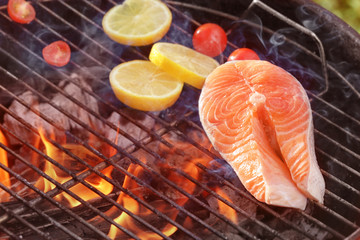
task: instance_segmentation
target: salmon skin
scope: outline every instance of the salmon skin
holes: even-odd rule
[[[325,184],[315,157],[312,115],[309,100],[303,87],[293,76],[281,68],[266,61],[256,60],[245,60],[243,61],[232,61],[219,66],[207,77],[199,99],[199,110],[200,120],[207,135],[214,147],[233,168],[247,190],[258,200],[273,205],[302,209],[306,207],[307,197],[322,203],[324,198]]]

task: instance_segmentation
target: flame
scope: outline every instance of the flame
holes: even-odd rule
[[[150,240],[163,239],[155,233],[148,232],[144,229],[130,216],[127,213],[123,212],[114,221],[121,225],[132,232],[136,232],[137,236],[141,239],[146,239]],[[152,211],[140,204],[134,199],[121,192],[121,193],[117,201],[132,213],[135,214],[144,219],[152,214]],[[133,193],[144,200],[143,190],[140,185],[138,185],[136,181],[132,180],[130,177],[126,176],[124,182],[123,186],[127,189],[131,189]],[[131,164],[128,171],[136,176],[139,176],[144,172],[141,166],[135,164]],[[178,229],[170,224],[166,224],[166,226],[162,230],[164,234],[168,236],[174,233]],[[113,239],[119,238],[119,233],[117,228],[112,225],[109,232],[108,236]],[[153,206],[156,205],[157,209],[162,212],[166,211],[166,204],[161,204],[162,201],[157,200]],[[171,217],[173,219],[177,215],[173,213]]]
[[[238,223],[238,219],[236,211],[231,207],[223,202],[219,200],[218,199],[219,213],[220,213],[227,217],[229,219],[234,223],[236,224]],[[221,188],[217,187],[215,191],[216,191],[216,193],[228,201],[231,202],[231,199],[227,195]]]
[[[37,167],[39,167],[39,161],[38,156],[39,156],[35,151],[31,151],[31,156],[30,160],[31,164]],[[38,149],[40,148],[41,140],[42,139],[38,136],[36,136],[34,140],[33,146]]]
[[[213,198],[209,192],[198,186],[190,180],[192,178],[207,184],[210,176],[195,165],[200,164],[208,168],[221,168],[220,163],[216,166],[211,163],[212,159],[189,143],[179,140],[170,141],[175,148],[167,148],[162,145],[158,146],[158,152],[166,161],[166,163],[150,162],[142,153],[140,160],[149,166],[150,165],[166,178],[191,195],[200,197],[203,199]],[[153,232],[141,223],[136,220],[135,215],[158,229],[166,236],[170,236],[177,231],[177,227],[164,220],[155,213],[144,206],[137,200],[131,197],[125,193],[121,192],[117,201],[121,205],[130,212],[128,213],[124,212],[118,213],[119,209],[114,207],[107,213],[113,217],[115,222],[135,234],[141,239],[149,239],[153,240],[162,239],[162,237]],[[178,221],[183,226],[189,230],[199,225],[188,216],[179,215],[179,210],[171,205],[155,194],[148,188],[139,184],[132,177],[126,176],[123,185],[124,188],[130,191],[139,198],[158,210],[174,221]],[[135,176],[153,187],[158,191],[170,198],[178,205],[183,206],[188,203],[192,204],[188,197],[184,196],[177,190],[171,187],[160,178],[149,173],[140,166],[135,164],[131,164],[128,171]],[[238,222],[236,211],[231,207],[217,199],[216,204],[219,213],[224,215],[236,224]],[[108,236],[113,239],[127,239],[127,235],[115,226],[111,225]],[[232,203],[227,191],[222,190],[220,184],[214,181],[214,186],[209,188],[216,192],[222,197]],[[194,135],[191,138],[200,143],[207,149],[212,150],[210,142],[203,136]],[[178,169],[190,177],[189,178],[178,172]],[[203,211],[201,207],[198,211]]]
[[[152,193],[152,191],[140,185],[130,177],[126,175],[124,182],[123,187],[129,190],[138,197],[149,203],[158,210],[169,217],[170,219],[175,220],[178,215],[179,211],[167,202]],[[153,240],[162,239],[162,237],[155,233],[149,231],[128,214],[123,211],[114,221],[137,235],[141,239],[146,239]],[[189,194],[193,194],[196,188],[196,184],[177,173],[171,166],[166,163],[160,163],[158,166],[162,175],[171,181],[175,183]],[[117,201],[134,215],[144,219],[158,218],[155,214],[136,200],[122,192],[121,193]],[[165,195],[169,197],[179,205],[183,206],[189,199],[165,183],[161,184],[162,180],[155,176],[152,176],[153,181],[150,181],[150,184]],[[145,170],[140,166],[135,164],[131,164],[128,171],[144,181],[149,182],[149,177]],[[160,229],[164,235],[169,236],[176,232],[177,228],[165,220],[165,223],[161,224],[158,219],[155,223],[156,227]],[[187,162],[182,171],[196,179],[199,177],[199,171],[192,162]],[[119,239],[123,238],[122,233],[116,226],[112,225],[109,232],[108,236],[113,239]],[[155,222],[150,220],[149,223],[153,224]],[[156,200],[146,200],[152,198]],[[203,159],[199,159],[199,161],[203,161]]]
[[[7,187],[10,187],[10,178],[9,173],[1,168],[0,169],[0,182]],[[2,148],[0,146],[0,163],[8,167],[8,162],[7,155],[6,151]],[[0,199],[1,201],[5,201],[8,200],[9,196],[9,194],[8,193],[1,189],[0,190]],[[5,144],[3,145],[8,146],[7,143],[6,139],[2,132],[0,130],[0,143]]]
[[[116,226],[120,226],[142,239],[156,240],[162,238],[159,233],[153,232],[150,227],[145,226],[148,224],[157,229],[165,236],[170,237],[177,235],[177,224],[173,224],[150,209],[155,209],[163,215],[187,229],[199,231],[200,226],[198,222],[185,214],[181,214],[175,204],[181,206],[194,214],[199,218],[203,219],[208,218],[210,214],[203,205],[181,193],[177,188],[181,189],[204,203],[208,202],[208,206],[229,218],[234,223],[238,222],[237,214],[234,209],[213,196],[212,192],[207,190],[196,183],[198,182],[202,183],[228,201],[232,203],[232,189],[227,188],[223,189],[222,183],[208,172],[219,171],[222,172],[227,171],[227,167],[206,154],[201,150],[190,143],[182,140],[173,135],[169,134],[169,138],[163,136],[171,145],[177,147],[169,147],[159,143],[153,142],[149,147],[156,150],[163,160],[155,159],[144,151],[140,150],[134,154],[139,160],[151,168],[153,171],[149,171],[140,164],[131,163],[128,170],[129,174],[126,175],[123,183],[123,187],[127,191],[122,191],[117,199],[117,203],[123,207],[124,211],[121,211],[121,208],[114,206],[106,212],[106,215],[113,219],[117,223],[110,226],[108,237],[112,239],[129,239],[130,237]],[[213,151],[211,144],[204,135],[194,135],[188,136],[204,148]],[[198,163],[209,169],[209,171],[205,171],[198,167]],[[171,181],[177,186],[173,187],[169,184],[164,179]],[[171,199],[171,204],[161,196]],[[206,234],[210,233],[205,229],[200,231]],[[151,208],[145,207],[150,204]],[[152,173],[156,170],[157,174]],[[155,193],[155,190],[161,194]]]
[[[86,167],[84,166],[75,159],[69,156],[63,151],[55,147],[45,136],[45,134],[42,128],[40,128],[39,133],[42,141],[45,147],[45,152],[47,155],[66,168],[73,171],[79,172],[86,171]],[[81,145],[75,144],[65,144],[67,143],[61,145],[78,157],[88,162],[91,166],[95,165],[102,160],[97,157],[97,156]],[[73,178],[65,172],[48,161],[46,161],[44,171],[47,175],[62,184]],[[86,178],[85,181],[106,195],[113,191],[113,185],[108,182],[104,179],[97,175],[93,174]],[[79,183],[68,190],[81,197],[83,200],[87,201],[91,199],[99,197],[100,196],[84,185]],[[49,191],[56,186],[44,178],[40,178],[35,185],[36,187],[45,192]],[[54,198],[59,201],[67,200],[72,208],[73,207],[80,205],[80,202],[63,192]],[[105,176],[110,177],[113,167],[110,166],[101,171]],[[55,139],[54,133],[52,133],[49,139]]]

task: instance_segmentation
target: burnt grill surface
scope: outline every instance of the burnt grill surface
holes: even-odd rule
[[[323,18],[310,18],[318,8],[314,4],[292,7],[295,17],[286,11],[286,15],[309,28],[321,38],[326,54],[328,80],[324,78],[318,47],[312,38],[291,27],[259,7],[255,6],[243,15],[249,6],[249,1],[225,1],[220,3],[197,1],[165,1],[173,14],[173,25],[162,41],[175,42],[191,47],[191,35],[200,23],[216,22],[228,30],[229,43],[224,53],[216,59],[222,63],[235,48],[246,46],[258,52],[260,57],[281,66],[295,76],[305,87],[311,100],[313,114],[317,158],[326,182],[325,205],[309,201],[305,211],[301,211],[270,206],[258,202],[244,190],[232,171],[216,152],[209,150],[208,146],[194,137],[193,132],[203,133],[198,117],[197,102],[200,91],[186,85],[179,100],[173,107],[158,113],[140,112],[129,109],[118,101],[113,94],[108,82],[108,75],[112,68],[122,62],[137,59],[147,59],[151,46],[141,47],[127,47],[112,41],[102,32],[101,21],[106,11],[118,3],[110,0],[94,1],[41,1],[33,3],[38,17],[29,25],[16,24],[9,19],[4,5],[0,12],[0,130],[14,142],[7,145],[0,143],[0,147],[6,151],[9,158],[9,167],[0,164],[3,169],[29,189],[30,193],[24,196],[1,183],[0,188],[12,196],[9,201],[0,203],[0,239],[14,238],[39,239],[93,239],[106,238],[111,224],[119,228],[125,238],[140,239],[135,233],[117,223],[106,213],[115,206],[119,212],[126,212],[146,230],[166,239],[232,239],[346,239],[355,239],[359,236],[360,214],[360,105],[358,59],[350,60],[348,54],[338,54],[344,46],[343,37],[337,30],[331,31]],[[54,139],[50,143],[68,155],[72,165],[65,166],[48,156],[25,137],[20,135],[3,122],[11,115],[16,123],[32,135],[39,136],[38,130],[10,107],[14,102],[57,130],[65,133],[67,140],[88,149],[89,155],[102,160],[93,164],[79,157]],[[194,179],[181,168],[169,168],[176,174],[194,183],[202,195],[191,195],[180,187],[178,182],[172,182],[152,164],[141,160],[142,154],[160,162],[167,160],[166,151],[183,157],[182,149],[167,136],[174,136],[214,161],[214,167],[195,162],[196,168],[208,179]],[[150,210],[158,219],[177,227],[177,231],[169,237],[152,222],[135,215],[116,201],[121,191]],[[41,51],[44,46],[56,40],[63,40],[69,43],[72,51],[71,63],[63,68],[53,68],[43,61]],[[122,186],[126,175],[151,192],[149,196],[170,205],[180,213],[176,219],[172,219],[142,198]],[[75,127],[71,132],[49,115],[40,111],[29,100],[22,97],[25,92],[30,92],[44,106],[69,120]],[[203,196],[211,196],[229,206],[242,220],[234,224],[229,217],[218,212],[209,206]],[[46,162],[50,162],[72,177],[61,185],[45,174],[43,170]],[[104,194],[85,181],[94,176],[104,179],[115,187],[110,194]],[[97,198],[85,201],[68,189],[80,183],[97,193]],[[172,191],[180,193],[189,200],[182,207],[155,185],[155,181],[164,183]],[[65,99],[90,116],[89,123],[78,117],[72,109],[53,101],[54,96]],[[44,193],[36,187],[30,175],[47,178],[57,187]],[[87,142],[89,135],[94,136],[101,143],[116,150],[117,154],[111,157]],[[89,102],[82,102],[62,87],[64,79],[69,84],[79,88]],[[70,207],[55,197],[65,192],[80,202],[80,206]],[[230,201],[214,191],[214,185],[229,189],[237,200],[244,203]],[[120,146],[100,128],[93,127],[98,124],[108,131],[117,132],[125,145]],[[43,165],[34,167],[20,149],[28,154],[34,154],[43,160]],[[128,168],[130,164],[136,164],[144,170],[145,177],[132,175]],[[132,132],[127,128],[119,128],[111,119],[113,113],[118,116],[120,124],[131,126]],[[21,163],[28,173],[21,176],[14,166]],[[115,167],[110,177],[101,171],[109,166]],[[184,224],[187,218],[191,219],[193,227]],[[211,217],[216,220],[213,224],[206,220]],[[191,228],[203,229],[198,232]]]

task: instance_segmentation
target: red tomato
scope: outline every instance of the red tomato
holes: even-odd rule
[[[63,41],[56,41],[43,48],[42,52],[44,60],[49,64],[54,66],[61,67],[65,65],[70,61],[71,51],[69,45]]]
[[[240,60],[260,60],[260,59],[256,52],[248,48],[241,48],[234,50],[230,55],[227,61]]]
[[[206,23],[197,28],[193,35],[192,42],[193,40],[193,45],[195,50],[208,56],[213,57],[217,56],[223,52],[226,47],[227,43],[227,37],[225,32],[219,25],[211,23]]]
[[[24,0],[9,0],[7,7],[7,10],[10,17],[13,21],[24,24],[29,23],[35,19],[35,10],[32,5]]]

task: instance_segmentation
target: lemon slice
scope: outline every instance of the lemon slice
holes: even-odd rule
[[[193,86],[201,90],[206,77],[220,64],[214,59],[182,45],[162,42],[160,42],[153,45],[149,57],[150,61],[157,65],[173,76],[184,82]]]
[[[123,63],[115,67],[110,74],[110,83],[113,90],[118,99],[125,104],[135,109],[146,111],[159,111],[167,108],[174,104],[180,95],[183,85],[183,83],[170,75],[149,61],[141,60],[135,60]]]
[[[161,39],[166,34],[170,27],[172,19],[172,14],[168,7],[162,2],[158,0],[126,0],[121,4],[114,7],[107,12],[103,18],[102,23],[105,33],[113,40],[122,44],[136,46],[144,46],[155,42]]]

